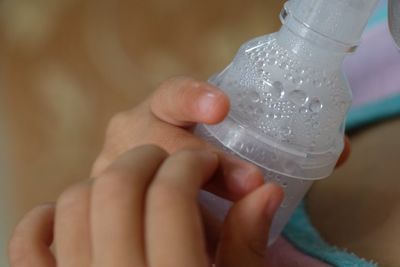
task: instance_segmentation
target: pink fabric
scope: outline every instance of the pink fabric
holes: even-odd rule
[[[273,245],[273,246],[268,249],[267,256],[268,261],[265,266],[272,267],[328,267],[332,266],[311,257],[299,251],[291,244],[284,238],[280,237]]]
[[[344,68],[353,92],[353,106],[357,106],[385,98],[400,92],[400,54],[395,45],[389,32],[387,23],[382,23],[369,31],[363,38],[362,42],[354,55],[349,57],[345,61]]]

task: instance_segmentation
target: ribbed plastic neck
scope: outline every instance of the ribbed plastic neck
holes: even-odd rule
[[[357,47],[363,31],[374,8],[379,0],[292,0],[286,2],[281,14],[281,19],[284,26],[297,35],[313,43],[318,46],[322,46],[337,52],[341,52],[346,53],[355,51]]]

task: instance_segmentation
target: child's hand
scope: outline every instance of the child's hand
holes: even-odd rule
[[[136,146],[149,143],[158,145],[171,153],[183,148],[204,148],[218,153],[221,161],[221,167],[220,178],[207,185],[205,189],[231,200],[236,200],[256,188],[263,183],[262,173],[252,164],[234,158],[222,152],[194,135],[190,131],[190,127],[198,123],[214,124],[223,120],[229,111],[229,99],[221,90],[207,83],[195,81],[189,78],[180,77],[164,81],[151,97],[139,106],[131,110],[117,114],[110,122],[103,150],[95,163],[93,170],[93,176],[99,173],[113,160],[120,154]],[[347,140],[344,153],[338,163],[343,163],[349,154],[349,144]]]
[[[130,267],[204,267],[214,263],[219,267],[258,267],[265,266],[265,253],[268,229],[273,215],[278,207],[282,198],[282,192],[277,185],[269,184],[261,186],[234,204],[224,223],[216,257],[210,262],[206,254],[202,220],[197,201],[197,196],[201,187],[210,180],[221,163],[218,155],[205,151],[185,150],[168,157],[166,152],[156,146],[143,146],[124,153],[111,163],[105,170],[98,172],[97,177],[77,184],[66,190],[58,199],[56,205],[39,206],[28,213],[18,225],[10,242],[9,255],[12,267]],[[54,253],[48,246],[54,243]]]
[[[218,150],[191,133],[190,128],[197,123],[204,123],[213,124],[222,121],[229,112],[229,99],[221,90],[205,82],[199,82],[183,77],[178,77],[163,82],[150,98],[134,109],[117,114],[111,121],[109,125],[103,150],[94,165],[93,177],[100,172],[120,154],[135,146],[146,144],[156,144],[171,153],[183,148],[197,148],[208,149],[219,154],[221,162],[221,174],[217,184],[213,183],[206,186],[206,190],[217,194],[231,200],[236,200],[256,188],[263,183],[263,176],[259,169],[249,163],[234,158]]]

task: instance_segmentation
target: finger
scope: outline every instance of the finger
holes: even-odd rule
[[[210,180],[210,182],[205,185],[205,189],[210,192],[227,199],[235,201],[239,199],[264,183],[264,179],[263,174],[258,167],[235,156],[230,155],[222,151],[216,147],[197,137],[187,131],[182,131],[177,137],[166,136],[162,139],[157,141],[158,144],[163,144],[163,147],[168,151],[172,153],[184,149],[206,149],[215,153],[219,156],[220,162],[217,178]]]
[[[238,202],[231,208],[225,221],[220,243],[217,254],[216,265],[220,267],[260,267],[265,266],[265,255],[268,239],[268,234],[272,219],[283,198],[283,192],[279,186],[270,183],[259,188]]]
[[[140,267],[146,265],[144,249],[143,225],[145,196],[147,188],[159,166],[167,156],[166,152],[155,146],[144,146],[126,152],[115,161],[95,180],[92,191],[91,208],[91,220],[93,252],[93,266],[99,267],[120,266],[136,266]]]
[[[209,257],[209,258],[213,259],[215,258],[215,254],[217,247],[222,227],[222,222],[211,212],[206,208],[200,204],[200,209],[204,228],[206,243],[207,250]]]
[[[25,215],[21,222],[16,227],[10,241],[8,250],[10,265],[12,267],[55,267],[56,265],[55,259],[49,247],[52,243],[53,237],[54,205],[50,204],[46,204],[35,208]]]
[[[90,211],[91,181],[84,181],[69,188],[61,194],[57,202],[55,220],[55,235],[54,239],[56,244],[55,249],[57,261],[59,267],[83,267],[90,266],[91,262],[91,250],[90,227]]]
[[[151,185],[148,192],[146,206],[146,249],[148,257],[149,266],[198,266],[205,267],[208,263],[206,249],[199,208],[197,202],[197,196],[201,187],[213,174],[217,168],[218,158],[215,154],[205,151],[201,152],[183,151],[169,157],[161,167],[154,181]]]
[[[151,141],[154,143],[159,144],[166,150],[171,153],[184,149],[205,149],[205,148],[218,154],[221,162],[219,173],[216,178],[211,180],[205,187],[206,190],[229,200],[237,200],[239,199],[259,186],[263,184],[264,180],[263,175],[259,168],[252,164],[236,157],[231,156],[225,153],[203,140],[195,136],[190,132],[182,130],[179,134],[173,135],[165,135],[156,140]],[[93,174],[96,177],[111,161],[113,157],[102,155],[96,162]]]
[[[344,148],[340,156],[336,165],[336,169],[337,168],[343,165],[348,159],[351,153],[351,146],[349,138],[346,136],[345,135],[344,142]]]
[[[214,124],[223,120],[229,112],[229,99],[222,91],[210,84],[203,82],[199,82],[189,78],[183,77],[178,77],[167,80],[161,84],[154,94],[151,100],[151,109],[155,116],[164,121],[173,125],[186,127],[198,123]]]
[[[229,200],[234,201],[238,200],[263,184],[264,184],[264,176],[260,169],[256,166],[248,162],[222,152],[217,152],[220,159],[220,168],[218,177],[209,181],[205,187],[207,191]]]

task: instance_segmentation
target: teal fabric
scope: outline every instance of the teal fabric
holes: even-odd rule
[[[360,107],[353,108],[349,113],[346,123],[346,127],[347,131],[352,131],[370,124],[397,116],[400,114],[400,94],[376,102],[364,105]]]
[[[387,0],[383,0],[385,1],[380,1],[380,3],[378,5],[376,10],[369,20],[368,24],[366,29],[369,30],[368,29],[377,25],[381,23],[382,22],[386,22],[387,18],[387,10],[388,4]]]
[[[353,254],[332,246],[323,240],[316,229],[312,225],[307,214],[307,213],[304,201],[299,206],[294,213],[290,221],[284,231],[285,238],[301,251],[311,256],[334,266],[341,267],[373,267],[378,266],[372,262],[369,262],[360,258]]]
[[[322,239],[317,230],[313,227],[307,214],[305,203],[303,202],[298,207],[284,231],[284,236],[296,247],[305,253],[332,265],[339,267],[369,267],[378,266],[374,263],[361,259],[353,254],[331,246]],[[346,127],[347,131],[355,130],[368,125],[387,119],[400,116],[400,94],[385,99],[359,107],[353,108],[349,113]]]

